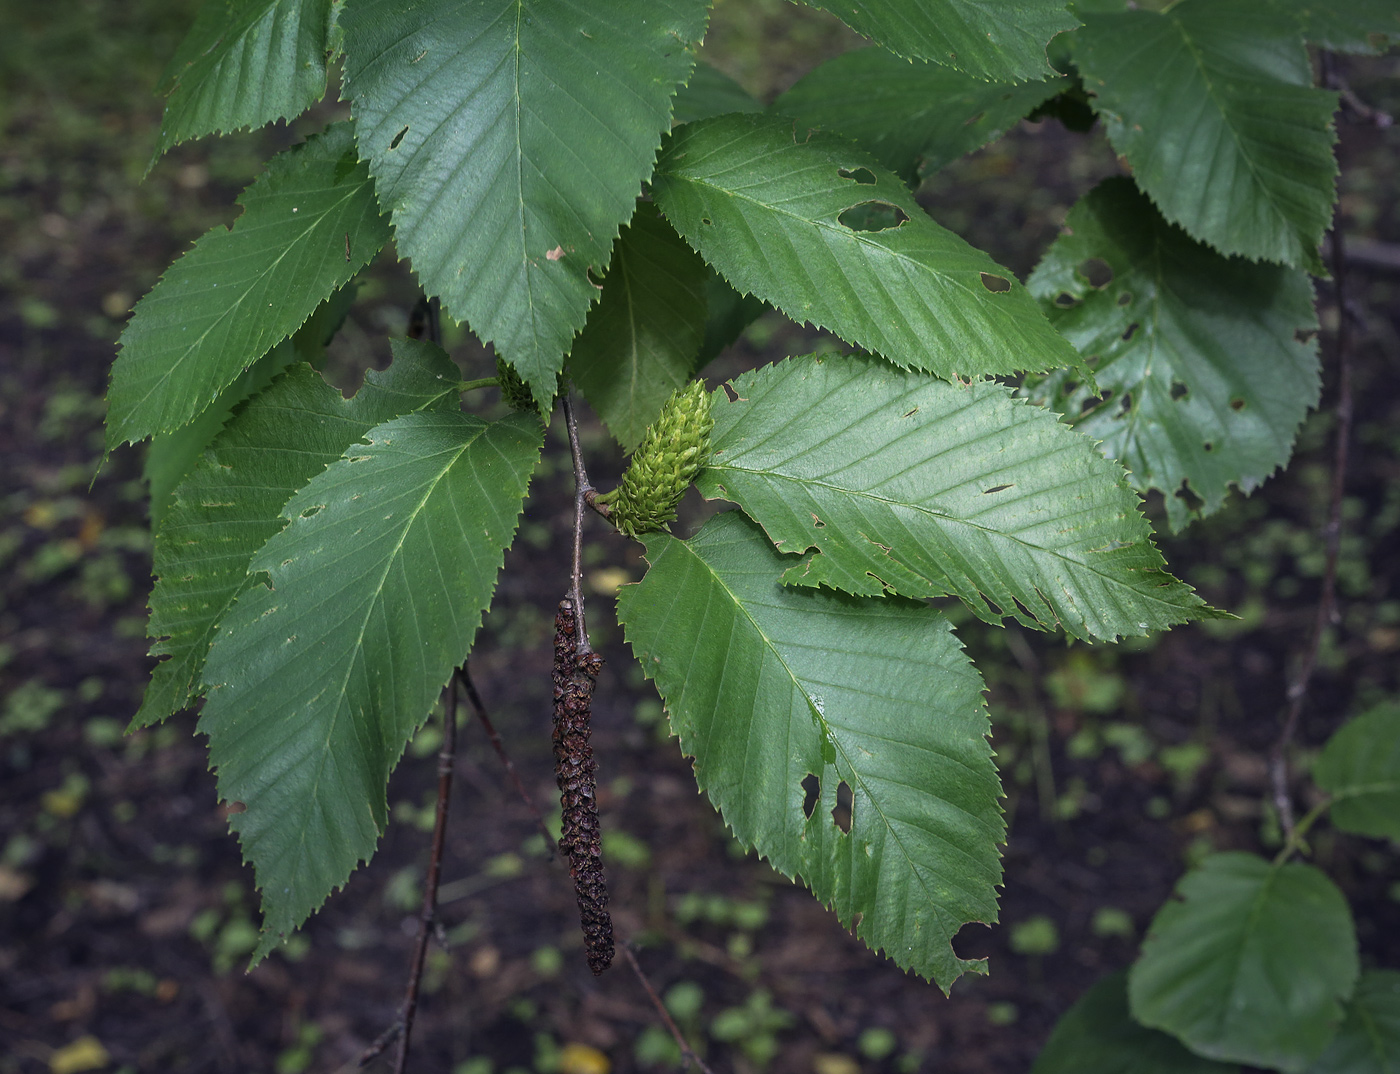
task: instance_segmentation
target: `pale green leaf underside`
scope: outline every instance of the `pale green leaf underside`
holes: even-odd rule
[[[1225,254],[1269,260],[1322,272],[1317,249],[1331,218],[1336,170],[1331,123],[1337,94],[1312,88],[1308,55],[1301,40],[1269,6],[1253,0],[1183,0],[1162,14],[1140,11],[1085,16],[1085,27],[1077,32],[1074,56],[1112,145],[1132,166],[1134,178],[1169,220]]]
[[[796,118],[802,126],[824,128],[852,140],[913,186],[921,174],[936,170],[998,138],[1024,116],[1067,85],[1064,77],[1026,83],[991,83],[945,67],[903,60],[882,48],[869,48],[845,53],[817,67],[774,102],[772,111]]]
[[[597,293],[587,273],[606,264],[618,227],[628,219],[671,116],[671,96],[692,70],[694,45],[704,34],[708,5],[701,0],[613,0],[605,5],[566,0],[486,0],[480,3],[434,0],[410,6],[395,0],[362,0],[343,11],[346,96],[352,103],[361,153],[370,160],[381,204],[393,215],[396,241],[429,293],[440,296],[445,310],[494,346],[531,386],[541,405],[553,398],[557,370]]]
[[[1276,867],[1253,855],[1233,852],[1214,854],[1181,880],[1172,899],[1158,912],[1129,978],[1130,1009],[1137,1022],[1172,1033],[1199,1055],[1300,1074],[1321,1054],[1342,1019],[1342,1002],[1350,996],[1358,974],[1357,942],[1350,911],[1344,896],[1320,869],[1293,862]]]
[[[1339,829],[1368,836],[1400,840],[1400,703],[1383,704],[1347,722],[1328,741],[1313,770],[1313,776],[1319,786],[1333,797],[1329,818]]]
[[[796,320],[829,329],[848,342],[881,354],[902,367],[922,369],[946,377],[1045,369],[1078,363],[1077,353],[1050,326],[1035,303],[1010,272],[927,217],[903,183],[846,140],[820,132],[796,140],[791,119],[740,114],[679,126],[663,149],[652,184],[656,202],[681,235],[741,293],[753,293]],[[840,221],[844,211],[873,201],[891,206],[909,217],[900,226],[879,231],[858,231]]]
[[[1141,1026],[1131,1019],[1128,1007],[1125,971],[1101,979],[1059,1019],[1029,1074],[1237,1074],[1239,1068],[1194,1055],[1171,1035]]]
[[[636,214],[618,237],[599,301],[571,350],[568,365],[572,377],[613,436],[628,452],[634,450],[670,395],[689,379],[705,335],[708,268],[649,203],[638,203]]]
[[[784,581],[870,595],[892,592],[913,598],[956,595],[982,620],[999,624],[1004,616],[1040,630],[1061,627],[1073,637],[1104,639],[1137,634],[1216,613],[1166,570],[1121,468],[1046,411],[1014,399],[1004,386],[984,381],[957,387],[867,357],[790,359],[735,379],[733,402],[720,390],[713,393],[713,458],[696,483],[705,496],[738,502],[783,552],[819,551],[788,569]]]
[[[736,512],[713,519],[688,543],[660,533],[645,538],[650,568],[641,583],[622,589],[617,610],[628,640],[647,675],[656,680],[684,752],[694,756],[697,779],[741,842],[753,846],[786,876],[799,876],[848,926],[859,913],[858,935],[869,944],[948,989],[962,972],[985,972],[983,961],[957,958],[950,943],[964,922],[996,920],[995,885],[1001,876],[997,845],[1005,835],[980,679],[943,617],[927,606],[789,588],[778,582],[784,562],[753,525]],[[831,817],[841,781],[853,791],[851,829],[844,834]],[[809,819],[804,815],[804,780],[810,773],[820,781],[820,796]]]
[[[239,410],[177,491],[167,516],[156,533],[148,633],[155,639],[150,655],[168,657],[156,665],[133,727],[150,726],[195,701],[205,657],[217,626],[242,591],[257,583],[246,575],[253,555],[286,524],[281,512],[290,497],[374,427],[399,415],[429,407],[457,407],[459,371],[441,350],[426,343],[394,341],[395,360],[386,372],[370,371],[361,390],[349,401],[309,366],[298,365]]]
[[[1052,37],[1079,24],[1067,10],[1065,0],[805,0],[813,6],[830,11],[855,30],[902,56],[934,61],[989,81],[1037,80],[1053,73],[1047,61],[1046,46]]]
[[[240,373],[297,330],[321,303],[378,253],[389,239],[388,222],[380,217],[368,171],[357,161],[350,124],[341,123],[272,159],[265,173],[239,197],[245,211],[230,230],[217,226],[176,262],[138,305],[120,340],[121,350],[114,364],[108,396],[107,448],[181,427],[206,408]]]
[[[1321,391],[1312,285],[1303,271],[1223,257],[1166,223],[1128,178],[1114,178],[1102,183],[1070,212],[1064,233],[1053,245],[1026,285],[1042,302],[1052,323],[1094,365],[1098,393],[1067,372],[1057,371],[1029,390],[1030,398],[1047,402],[1128,469],[1134,488],[1161,490],[1173,530],[1220,508],[1232,483],[1248,493],[1289,460],[1296,432]],[[1111,269],[1112,281],[1091,280],[1085,271],[1104,272],[1091,258]]]
[[[514,414],[492,425],[452,410],[412,413],[377,426],[288,502],[282,515],[291,521],[252,560],[249,573],[267,572],[271,584],[248,587],[221,623],[203,671],[208,697],[197,729],[208,736],[221,799],[247,804],[231,821],[262,892],[264,927],[255,962],[295,928],[372,853],[386,820],[386,780],[411,736],[425,718],[452,670],[465,659],[517,524],[521,502],[541,444],[541,425],[534,415]]]
[[[195,23],[162,75],[160,90],[168,99],[157,144],[156,157],[180,142],[212,133],[259,127],[274,120],[295,118],[325,95],[332,10],[331,0],[205,0]]]
[[[1346,1019],[1326,1050],[1309,1070],[1307,1074],[1397,1074],[1400,1070],[1400,972],[1392,970],[1368,970],[1362,974],[1347,1009]]]

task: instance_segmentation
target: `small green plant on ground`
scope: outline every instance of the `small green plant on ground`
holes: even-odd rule
[[[252,0],[206,5],[162,80],[168,102],[156,153],[191,138],[296,116],[320,99],[336,64],[350,116],[276,157],[241,197],[242,217],[196,242],[141,302],[123,335],[108,395],[107,448],[150,439],[156,574],[149,626],[158,663],[134,726],[147,726],[203,699],[199,727],[263,901],[254,964],[291,935],[374,850],[387,820],[386,780],[470,648],[516,530],[553,410],[564,411],[576,481],[571,582],[556,615],[554,686],[562,827],[595,973],[613,955],[587,720],[600,659],[591,649],[579,576],[587,509],[643,544],[649,569],[617,599],[617,618],[703,788],[740,842],[804,883],[870,946],[944,988],[986,964],[954,953],[962,924],[995,921],[1003,822],[981,677],[934,600],[956,600],[976,618],[1103,643],[1222,615],[1165,570],[1138,495],[1160,491],[1172,530],[1220,508],[1231,485],[1249,491],[1287,462],[1299,423],[1319,398],[1319,358],[1312,281],[1334,204],[1334,90],[1316,87],[1309,47],[1368,52],[1400,35],[1393,4],[1183,0],[1170,5],[1024,0],[991,11],[935,0],[821,4],[875,44],[820,65],[767,108],[696,58],[709,0],[624,0],[591,8],[520,0]],[[1149,1038],[1164,1052],[1303,1072],[1329,1047],[1395,1055],[1394,1011],[1388,976],[1361,976],[1348,905],[1319,869],[1294,859],[1327,804],[1339,828],[1396,838],[1400,726],[1387,708],[1339,731],[1315,772],[1325,804],[1295,823],[1285,783],[1276,799],[1288,840],[1273,863],[1245,853],[1206,856],[1154,922],[1130,976],[1096,989],[1056,1033],[1067,1055]],[[922,178],[1030,115],[1101,125],[1131,171],[1087,192],[1027,283],[932,220],[912,194]],[[497,368],[471,380],[430,337],[391,340],[393,363],[347,400],[317,372],[363,268],[390,243],[414,269],[428,303],[496,348]],[[766,307],[827,330],[851,350],[790,357],[710,388],[702,368]],[[593,489],[576,433],[575,390],[633,459],[617,489]],[[710,1028],[765,1063],[784,1021],[755,994]],[[667,528],[690,486],[730,509],[682,539]],[[516,408],[495,421],[462,408],[493,386]],[[1027,921],[1017,933],[1027,954],[1051,954],[1058,936]],[[1150,740],[1104,734],[1125,755]]]

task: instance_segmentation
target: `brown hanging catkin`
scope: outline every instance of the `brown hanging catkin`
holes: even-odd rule
[[[592,692],[603,661],[597,653],[577,653],[578,631],[573,601],[567,598],[561,601],[557,611],[553,673],[554,699],[553,741],[557,782],[561,792],[562,822],[560,848],[569,858],[590,970],[597,976],[610,964],[614,951],[612,924],[607,910],[608,894],[603,874],[600,830],[596,797],[596,764],[589,741]]]

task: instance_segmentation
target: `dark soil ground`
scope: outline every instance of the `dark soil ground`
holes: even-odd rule
[[[159,110],[148,91],[193,10],[189,1],[0,3],[0,703],[0,1073],[344,1071],[393,1020],[403,991],[432,818],[438,723],[422,732],[389,787],[394,817],[378,854],[282,953],[244,975],[257,921],[255,898],[189,715],[127,737],[150,666],[143,633],[150,550],[139,452],[117,452],[94,483],[106,376],[125,312],[192,238],[233,215],[232,200],[285,130],[177,150],[140,185]],[[695,783],[608,614],[616,585],[641,574],[633,546],[594,527],[588,576],[595,641],[608,658],[594,709],[616,926],[716,1071],[1024,1073],[1059,1015],[1100,976],[1129,963],[1152,916],[1190,862],[1215,849],[1277,846],[1265,801],[1265,756],[1277,732],[1287,673],[1305,644],[1318,593],[1331,444],[1336,301],[1324,284],[1325,409],[1307,423],[1291,470],[1210,521],[1161,542],[1175,571],[1240,620],[1179,629],[1144,644],[1092,648],[964,622],[962,632],[987,679],[1010,821],[1001,925],[964,929],[958,953],[990,956],[990,977],[962,979],[949,997],[866,949],[808,895],[735,846]],[[644,991],[622,961],[598,981],[584,967],[572,892],[475,721],[463,723],[437,945],[429,956],[412,1070],[463,1073],[677,1069]],[[1356,352],[1357,412],[1339,584],[1340,602],[1298,736],[1300,765],[1343,719],[1400,692],[1400,310],[1395,276],[1358,265],[1352,279],[1364,329]],[[551,613],[566,584],[567,464],[557,428],[470,670],[535,801],[555,801],[548,742]],[[922,194],[933,215],[1025,276],[1076,198],[1117,166],[1101,135],[1073,136],[1053,123],[1025,128],[929,181]],[[761,3],[742,15],[721,4],[715,59],[767,94],[847,40],[818,17],[782,22],[791,8]],[[1321,829],[1311,851],[1353,902],[1364,964],[1400,968],[1400,862],[1394,848]],[[1399,243],[1397,131],[1342,125],[1342,220],[1353,239]],[[332,363],[347,388],[367,365],[385,363],[384,331],[402,331],[415,294],[405,273],[387,261],[373,268]],[[812,348],[811,335],[768,317],[707,371],[713,381],[753,363]],[[1384,109],[1400,111],[1395,57],[1351,63],[1356,92]],[[490,360],[459,330],[447,340],[468,376],[487,375]],[[596,429],[585,443],[600,478],[614,476],[621,460]]]

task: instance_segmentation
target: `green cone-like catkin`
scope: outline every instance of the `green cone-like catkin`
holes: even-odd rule
[[[597,499],[608,506],[609,518],[620,532],[632,537],[662,529],[675,518],[677,507],[686,489],[709,460],[710,434],[714,424],[710,411],[710,396],[702,381],[696,380],[674,393],[644,435],[619,486]]]
[[[498,356],[496,364],[498,378],[503,400],[514,409],[538,414],[542,410],[534,398],[530,388],[515,369]],[[556,380],[556,399],[562,388],[562,372]]]

